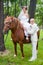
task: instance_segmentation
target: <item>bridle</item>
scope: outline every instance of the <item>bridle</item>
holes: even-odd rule
[[[8,37],[9,31],[8,29],[7,33],[5,32],[6,33],[6,37],[4,41],[5,44]],[[7,23],[3,24],[6,25],[6,24]],[[7,25],[9,26],[8,23]]]

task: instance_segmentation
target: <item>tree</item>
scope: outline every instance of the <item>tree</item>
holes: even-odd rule
[[[29,12],[30,18],[34,18],[36,6],[37,0],[30,0]]]
[[[5,49],[4,41],[3,30],[3,19],[4,21],[3,17],[4,13],[3,8],[3,0],[0,0],[0,51],[4,51]]]

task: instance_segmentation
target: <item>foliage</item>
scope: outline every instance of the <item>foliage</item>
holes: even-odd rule
[[[29,0],[23,0],[25,1],[21,0],[4,0],[4,3],[8,2],[8,4],[5,5],[4,10],[4,14],[6,14],[8,12],[9,15],[14,16],[16,15],[16,18],[19,14],[21,9],[21,6],[26,5],[27,5],[27,1]],[[9,1],[11,5],[12,6],[9,6]]]
[[[37,5],[36,10],[36,14],[35,14],[37,21],[38,24],[41,25],[43,24],[43,1],[39,0],[38,0],[37,4],[36,7]]]

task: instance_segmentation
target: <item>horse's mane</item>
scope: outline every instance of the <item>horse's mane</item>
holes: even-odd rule
[[[22,28],[23,29],[24,29],[22,24],[21,24],[19,19],[15,17],[14,18],[17,22],[18,23],[18,27]]]
[[[9,20],[12,21],[16,21],[17,25],[18,23],[17,29],[19,27],[23,29],[23,28],[22,24],[21,24],[19,19],[15,17],[11,16],[7,16],[5,19],[5,22],[4,23],[8,22]]]

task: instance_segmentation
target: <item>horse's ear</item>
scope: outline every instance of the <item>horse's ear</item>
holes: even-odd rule
[[[14,16],[13,18],[13,22],[15,20]]]

